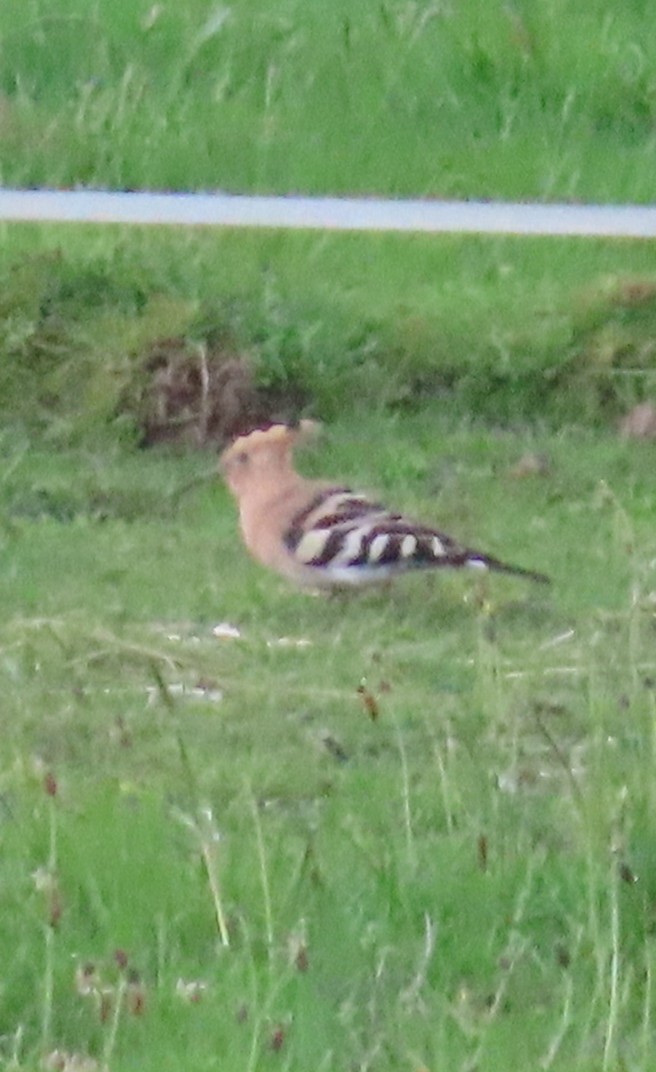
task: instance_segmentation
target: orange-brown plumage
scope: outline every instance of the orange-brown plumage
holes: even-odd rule
[[[344,486],[305,478],[293,468],[293,448],[317,427],[314,422],[302,421],[298,427],[277,425],[239,437],[221,456],[221,470],[239,505],[241,530],[246,546],[255,559],[298,583],[329,588],[374,583],[416,569],[470,567],[514,574],[540,582],[549,580],[542,574],[507,564],[491,556],[465,547],[430,525],[417,523]]]

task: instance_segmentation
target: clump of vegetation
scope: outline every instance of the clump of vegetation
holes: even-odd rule
[[[2,406],[8,420],[22,420],[28,429],[68,441],[128,436],[140,444],[181,443],[194,448],[222,445],[232,436],[270,419],[294,419],[304,400],[302,384],[284,385],[280,378],[258,386],[250,359],[239,351],[219,313],[200,312],[195,304],[169,295],[147,294],[137,285],[118,287],[116,277],[106,266],[83,267],[76,273],[57,255],[27,259],[7,275],[10,283],[4,292],[0,323],[5,357],[0,375]]]
[[[649,398],[656,399],[656,280],[652,277],[636,278],[628,277],[603,279],[593,290],[582,296],[582,309],[574,329],[569,358],[556,377],[556,389],[569,391],[579,407],[579,415],[584,419],[613,418]]]
[[[54,250],[6,263],[0,314],[0,345],[5,353],[0,369],[0,405],[6,420],[59,443],[118,441],[145,444],[180,442],[192,447],[217,446],[238,432],[268,420],[293,419],[306,412],[331,420],[346,406],[354,411],[373,407],[395,412],[416,412],[427,405],[505,425],[539,419],[555,425],[575,421],[609,426],[633,406],[655,396],[656,293],[650,275],[595,277],[574,291],[554,298],[546,319],[534,299],[532,307],[488,311],[486,305],[497,288],[481,290],[481,306],[466,323],[464,308],[434,296],[429,307],[400,308],[397,321],[373,309],[357,329],[338,295],[299,303],[284,294],[261,293],[238,299],[210,295],[210,285],[184,294],[148,265],[139,273],[136,263],[115,266],[103,257],[83,262]]]

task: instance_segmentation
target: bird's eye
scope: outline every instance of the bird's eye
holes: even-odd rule
[[[238,464],[243,465],[247,463],[249,459],[248,452],[242,451],[236,454],[236,460]]]

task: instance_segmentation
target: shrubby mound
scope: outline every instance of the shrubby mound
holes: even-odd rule
[[[203,448],[214,445],[221,446],[234,437],[268,421],[293,419],[302,399],[301,390],[258,386],[249,357],[235,353],[227,342],[220,340],[193,343],[183,337],[158,339],[141,359],[137,375],[138,384],[126,393],[124,405],[133,414],[144,447],[162,443],[179,443],[194,448]]]
[[[545,318],[538,306],[508,312],[505,324],[493,311],[487,324],[484,309],[471,309],[470,322],[451,321],[447,315],[389,313],[358,318],[354,310],[345,311],[332,293],[295,306],[293,296],[258,302],[257,297],[187,297],[171,282],[166,287],[137,261],[128,266],[109,260],[79,262],[51,252],[23,258],[0,273],[0,415],[5,425],[20,426],[54,444],[120,441],[136,445],[178,444],[188,448],[217,448],[236,434],[271,420],[292,420],[307,413],[330,421],[347,411],[374,409],[411,412],[427,407],[504,426],[538,420],[556,427],[567,423],[612,426],[635,406],[656,400],[656,282],[650,276],[602,275],[561,296]]]

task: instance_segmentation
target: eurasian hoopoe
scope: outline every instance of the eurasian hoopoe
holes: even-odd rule
[[[255,559],[295,581],[312,587],[335,588],[374,583],[413,569],[469,567],[518,575],[546,584],[550,580],[545,575],[505,563],[489,555],[464,547],[432,526],[414,522],[346,486],[306,479],[294,470],[292,456],[294,445],[314,427],[314,422],[303,420],[297,428],[279,424],[239,437],[222,453],[220,465],[226,480],[239,505],[241,529],[247,547]]]

